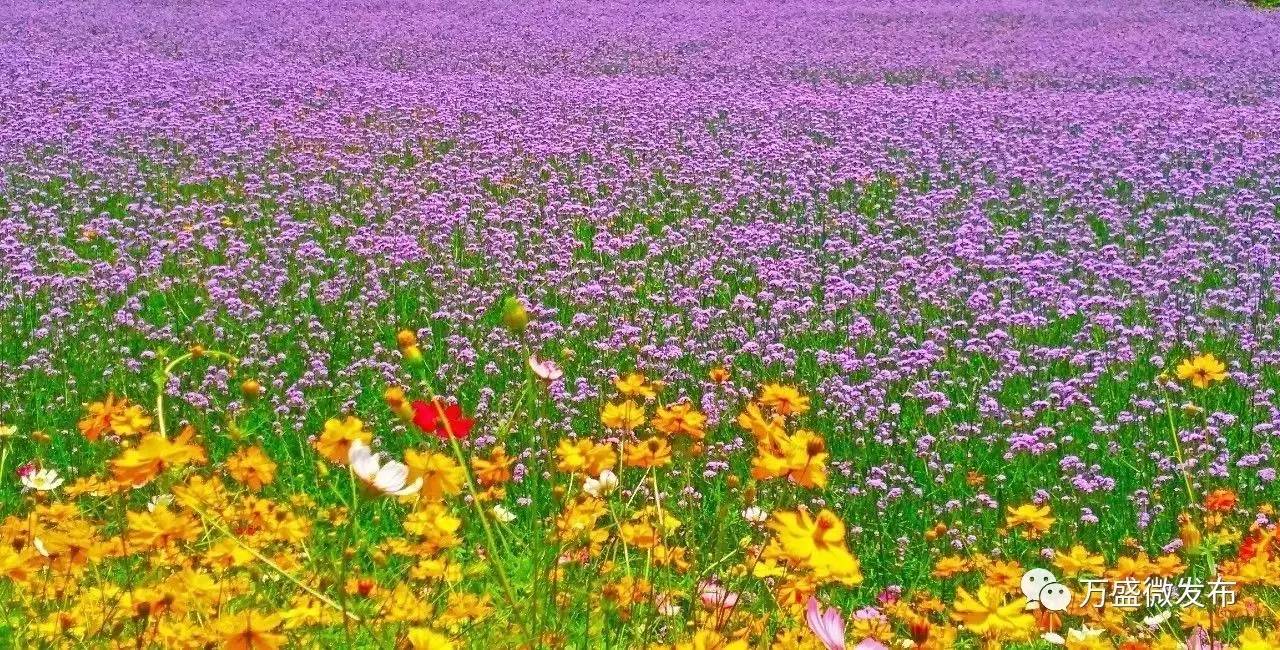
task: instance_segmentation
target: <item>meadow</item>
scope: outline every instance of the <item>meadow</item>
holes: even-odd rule
[[[1226,0],[974,0],[549,2],[13,0],[0,10],[0,648],[668,648],[673,650],[1010,648],[1260,650],[1280,647],[1280,484],[1280,13]],[[1062,607],[1023,577],[1036,568],[1073,596]]]

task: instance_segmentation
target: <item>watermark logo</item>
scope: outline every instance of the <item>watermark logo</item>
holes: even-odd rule
[[[1234,604],[1237,599],[1237,582],[1214,577],[1206,581],[1192,577],[1173,579],[1162,577],[1148,577],[1141,580],[1130,578],[1098,579],[1081,578],[1079,582],[1084,592],[1076,606],[1102,608],[1108,605],[1120,609],[1201,607],[1207,606],[1224,607]],[[1021,577],[1021,589],[1031,609],[1041,609],[1051,612],[1064,612],[1070,607],[1074,597],[1071,591],[1059,581],[1053,573],[1045,569],[1036,568],[1028,571]]]

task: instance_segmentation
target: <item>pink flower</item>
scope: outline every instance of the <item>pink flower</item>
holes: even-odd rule
[[[563,370],[551,360],[541,360],[535,355],[529,356],[528,363],[536,376],[545,381],[549,382],[554,381],[563,376]]]
[[[734,592],[729,592],[721,586],[713,582],[705,582],[701,584],[700,592],[700,596],[703,606],[709,609],[729,609],[735,607],[739,599],[739,594]]]
[[[819,603],[815,598],[811,597],[808,602],[806,610],[806,621],[809,627],[823,644],[827,650],[845,650],[845,623],[839,611],[835,607],[828,608],[823,612],[819,613]]]
[[[34,461],[29,461],[16,467],[16,474],[19,479],[25,478],[32,475],[37,471],[37,467]]]

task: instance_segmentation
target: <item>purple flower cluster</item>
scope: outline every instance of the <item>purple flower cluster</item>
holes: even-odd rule
[[[1231,381],[1202,395],[1203,417],[1179,416],[1177,432],[1196,480],[1260,491],[1277,476],[1273,438],[1280,421],[1277,328],[1280,246],[1280,17],[1213,0],[874,2],[573,2],[341,3],[321,1],[138,3],[13,1],[0,10],[0,386],[0,412],[22,413],[28,424],[70,432],[77,405],[107,393],[145,391],[156,349],[205,342],[235,351],[267,390],[263,412],[276,434],[298,435],[337,410],[367,408],[386,383],[401,380],[391,333],[418,326],[439,381],[484,416],[510,408],[524,353],[492,316],[502,295],[522,295],[534,316],[527,341],[568,371],[550,392],[561,415],[541,424],[566,431],[593,420],[606,379],[633,366],[666,379],[724,422],[761,380],[783,378],[817,394],[812,426],[827,435],[844,495],[886,507],[956,483],[991,459],[1008,480],[966,497],[974,507],[1035,495],[1093,504],[1085,519],[1107,519],[1094,495],[1123,494],[1130,521],[1145,523],[1155,513],[1147,495],[1178,472],[1157,374],[1187,354],[1211,348],[1231,366]],[[168,389],[193,418],[216,408],[229,376],[184,377]],[[716,363],[734,369],[732,385],[714,386],[704,375]]]

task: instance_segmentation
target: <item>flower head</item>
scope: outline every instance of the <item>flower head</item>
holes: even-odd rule
[[[21,476],[21,482],[26,488],[40,492],[49,492],[59,487],[65,480],[59,476],[58,471],[51,469],[43,469]]]
[[[547,382],[555,381],[563,376],[563,370],[551,360],[540,360],[536,354],[530,356],[527,363],[535,375],[540,379]]]
[[[425,433],[429,433],[446,440],[451,437],[460,439],[468,437],[474,425],[474,421],[466,416],[461,407],[455,403],[446,405],[438,398],[430,402],[419,400],[413,402],[412,407],[414,413],[413,422],[417,427]]]
[[[1205,353],[1183,361],[1177,366],[1177,375],[1179,379],[1190,382],[1197,388],[1206,388],[1215,382],[1223,381],[1226,377],[1226,366],[1212,354]]]
[[[845,637],[845,623],[839,611],[833,607],[828,608],[824,611],[820,611],[820,606],[816,598],[810,597],[806,606],[805,618],[807,625],[827,650],[844,650],[846,642]]]
[[[421,476],[408,484],[409,466],[397,461],[389,461],[384,464],[381,459],[382,454],[373,452],[363,441],[357,440],[351,444],[348,458],[354,474],[379,491],[394,496],[408,496],[416,493],[422,488],[423,482]]]

